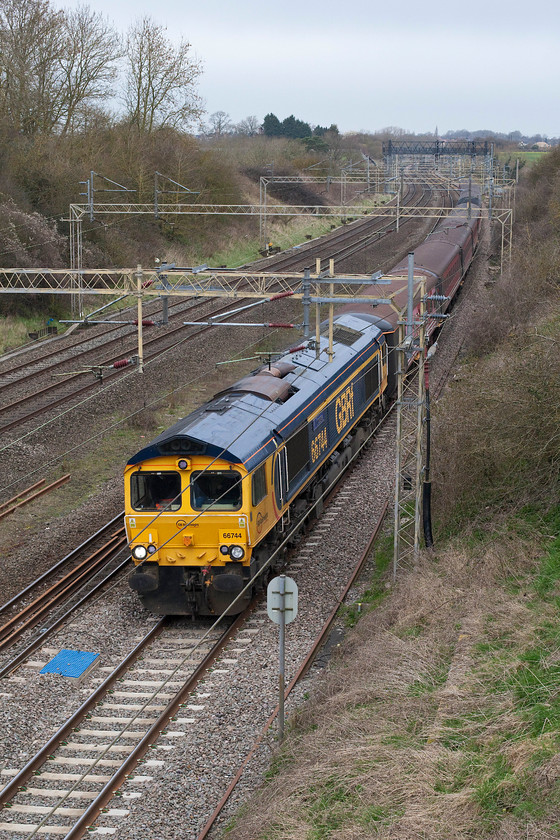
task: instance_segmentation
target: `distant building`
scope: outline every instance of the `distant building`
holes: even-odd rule
[[[539,142],[534,143],[531,148],[537,150],[541,151],[545,151],[551,148],[549,143],[543,141],[539,141]]]

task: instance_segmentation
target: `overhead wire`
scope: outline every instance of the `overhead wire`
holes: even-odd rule
[[[205,371],[197,377],[182,384],[149,402],[136,411],[127,415],[91,437],[68,450],[50,461],[46,462],[31,472],[27,473],[27,476],[32,476],[46,467],[56,463],[67,455],[99,437],[150,407],[154,406],[163,401],[175,393],[182,390],[195,382],[203,380],[209,372]],[[137,371],[129,371],[95,392],[69,408],[53,417],[26,433],[0,447],[1,453],[18,444],[60,419],[98,397],[102,394],[124,382],[132,376],[138,376]],[[152,359],[145,363],[145,368],[160,360],[168,353],[175,350],[190,339],[190,335],[176,342]],[[260,338],[256,340],[243,347],[239,352],[243,354],[260,343]],[[18,483],[17,479],[2,488],[3,492]],[[278,333],[280,330],[274,330],[272,334]]]
[[[99,222],[97,226],[82,229],[82,235],[95,231],[99,231],[101,229],[106,230],[122,223],[131,217],[126,217],[123,219],[116,219],[111,222]],[[42,246],[59,242],[59,238],[64,238],[64,234],[59,234],[58,236],[44,241],[33,244],[26,244],[21,241],[20,245],[28,250],[36,249]],[[0,234],[12,230],[16,230],[27,226],[22,223],[21,225],[0,229]],[[12,253],[13,249],[0,251],[0,257]],[[56,221],[59,217],[46,217],[48,221]]]
[[[228,442],[225,448],[207,465],[200,472],[204,475],[230,448],[239,438],[243,435],[267,412],[270,407],[270,402],[263,407],[261,412],[252,419],[250,423],[242,428],[238,435]],[[136,539],[156,522],[164,513],[171,512],[171,506],[176,500],[181,498],[186,491],[193,486],[193,481],[192,476],[189,482],[173,499],[169,501],[165,509],[158,511],[152,519],[135,535],[134,539]],[[194,516],[165,542],[158,547],[158,551],[162,549],[185,529],[190,526],[206,513],[226,495],[229,490],[228,489],[208,506],[199,512]],[[251,470],[234,485],[241,484],[253,474],[261,465],[260,463]],[[303,366],[301,371],[291,384],[295,384],[301,376],[305,375],[309,368]],[[379,332],[376,338],[371,340],[370,345],[374,340],[378,347],[374,349],[373,356],[379,348],[379,338],[383,333]],[[359,377],[353,381],[361,381],[366,375],[366,369]],[[378,387],[378,398],[381,394],[380,383]],[[363,348],[362,353],[368,348]],[[368,366],[366,362],[364,368]],[[326,347],[324,352],[327,352]]]

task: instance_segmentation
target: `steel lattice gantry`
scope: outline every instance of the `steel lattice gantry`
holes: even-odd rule
[[[71,261],[70,270],[30,269],[0,269],[0,292],[70,293],[79,294],[123,294],[135,286],[131,278],[137,269],[125,269],[121,271],[81,269],[82,220],[90,211],[90,205],[75,205],[70,206],[70,247]],[[319,205],[312,207],[305,205],[272,205],[267,208],[267,212],[280,216],[314,215],[349,219],[362,217],[390,219],[394,218],[398,227],[400,221],[413,217],[436,219],[450,212],[450,208],[438,207],[405,207],[397,205],[367,206],[362,205],[327,207]],[[164,204],[159,207],[159,215],[179,213],[190,214],[228,214],[261,215],[262,205],[216,205]],[[483,215],[501,224],[501,270],[505,260],[511,256],[513,215],[513,207],[504,206],[490,211],[483,210]],[[95,205],[96,214],[119,214],[123,215],[154,214],[154,207],[150,204],[109,204]],[[224,290],[216,294],[228,295],[233,291],[233,278],[237,274],[240,284],[247,275],[234,272],[228,273],[222,271],[210,273],[214,277],[219,275],[222,279],[217,282],[217,287]],[[508,186],[501,197],[504,204],[511,203],[512,188]],[[144,271],[147,280],[159,278],[158,271]],[[168,272],[170,278],[189,274],[189,268],[176,273]],[[170,280],[177,292],[181,293],[179,281]],[[74,314],[82,314],[81,302],[77,303]],[[196,289],[190,289],[185,294],[196,294]],[[201,283],[204,275],[198,274]]]
[[[346,304],[355,302],[357,289],[367,284],[371,289],[371,295],[360,295],[360,302],[375,306],[385,304],[394,307],[393,297],[403,291],[402,287],[384,295],[387,284],[380,275],[350,275],[336,278],[332,261],[328,271],[321,272],[319,260],[315,272],[273,274],[208,269],[204,268],[176,269],[165,265],[159,270],[144,271],[140,265],[136,269],[79,271],[36,269],[0,269],[0,293],[21,294],[68,294],[77,297],[83,305],[84,296],[103,295],[119,298],[130,295],[137,298],[138,362],[140,372],[143,364],[142,303],[144,298],[157,297],[197,297],[243,299],[259,299],[259,303],[290,296],[303,302],[303,338],[311,338],[310,313],[312,304],[316,304],[317,330],[320,323],[320,305],[329,304],[329,336],[332,336],[333,304]],[[228,322],[218,322],[211,318],[206,322],[211,326],[231,326]],[[321,291],[326,283],[329,289],[328,298]],[[80,314],[80,321],[88,321]]]
[[[158,209],[158,217],[178,215],[245,215],[262,217],[263,213],[280,217],[308,216],[315,217],[353,219],[366,216],[370,218],[405,219],[415,216],[421,218],[436,218],[450,211],[448,207],[418,206],[413,207],[362,203],[363,204],[330,206],[320,205],[243,205],[189,204],[159,204]],[[82,221],[91,212],[88,204],[71,204],[70,209],[70,270],[82,271]],[[154,204],[114,203],[95,204],[95,216],[111,216],[154,215]],[[493,219],[500,213],[505,213],[504,223],[508,224],[508,213],[511,217],[511,207],[493,208]],[[508,182],[503,188],[503,203],[507,206],[514,185]]]
[[[104,269],[84,269],[80,270],[37,268],[33,269],[0,269],[0,293],[23,294],[74,294],[112,296],[131,294],[142,298],[157,297],[163,295],[170,297],[201,297],[264,298],[290,292],[295,298],[303,298],[305,281],[318,286],[328,283],[335,283],[337,302],[349,297],[354,299],[357,287],[376,282],[380,278],[369,275],[346,275],[342,277],[319,272],[291,273],[259,273],[222,269],[211,269],[207,267],[177,268],[165,266],[160,269],[144,269],[140,266],[118,270]]]
[[[418,320],[408,326],[405,320],[399,321],[399,333],[397,373],[397,442],[395,484],[393,578],[396,579],[398,568],[409,567],[418,559],[422,529],[422,499],[425,464],[425,434],[426,398],[424,372],[427,332],[425,279],[421,278],[413,283],[419,291],[420,305],[416,316]],[[417,365],[411,365],[411,359],[417,359]]]
[[[219,204],[169,203],[159,202],[157,206],[151,203],[117,203],[110,202],[91,204],[71,204],[69,208],[70,242],[70,268],[80,270],[82,267],[82,228],[84,219],[91,220],[98,217],[147,215],[160,219],[176,216],[219,215],[231,215],[254,216],[259,218],[261,242],[265,235],[265,221],[269,216],[282,217],[292,217],[299,216],[344,218],[383,214],[375,212],[376,205],[372,203],[333,206],[321,205],[308,205],[268,204],[264,203],[256,204]]]
[[[382,144],[383,156],[390,157],[397,155],[425,155],[437,157],[447,155],[486,156],[490,154],[490,145],[488,141],[464,140],[446,140],[436,139],[431,141],[413,140],[390,140]]]

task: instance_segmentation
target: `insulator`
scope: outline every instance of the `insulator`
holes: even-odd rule
[[[123,360],[119,360],[112,365],[112,368],[116,369],[121,368],[123,368],[133,363],[131,359],[121,359]]]
[[[142,323],[142,326],[154,326],[155,324],[154,320],[148,319],[143,319],[141,323]],[[138,324],[138,319],[134,320],[133,324],[137,326]]]
[[[267,326],[271,328],[294,328],[295,326],[294,324],[290,323],[268,323]]]
[[[291,296],[295,293],[292,291],[286,291],[281,293],[280,293],[269,298],[269,301],[273,301],[286,297]]]

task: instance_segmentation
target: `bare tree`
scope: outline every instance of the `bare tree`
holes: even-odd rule
[[[20,133],[29,134],[57,132],[67,132],[84,110],[111,94],[109,86],[116,74],[116,61],[119,57],[119,38],[102,16],[83,7],[71,13],[53,9],[49,0],[0,0],[0,108],[6,123]]]
[[[61,66],[64,55],[65,36],[64,13],[52,11],[48,0],[3,0],[0,4],[0,68],[2,107],[6,121],[19,132],[30,134],[52,130],[59,120],[61,111],[61,92],[65,83]]]
[[[225,112],[220,110],[210,115],[209,120],[209,125],[206,129],[206,133],[212,136],[218,137],[232,132],[233,126],[230,117],[230,115]]]
[[[127,72],[125,100],[128,120],[140,130],[150,132],[162,126],[185,127],[202,114],[202,102],[196,91],[195,85],[202,72],[202,64],[191,57],[189,42],[182,40],[176,47],[170,43],[165,27],[158,25],[148,17],[144,17],[130,28],[127,36],[126,53]]]
[[[112,84],[117,74],[117,61],[124,55],[121,40],[115,31],[101,14],[92,11],[87,7],[80,7],[75,11],[68,11],[65,18],[66,30],[66,49],[63,64],[65,84],[65,114],[61,130],[64,134],[71,128],[82,124],[85,116],[100,102],[112,95]]]
[[[261,123],[255,115],[248,116],[237,124],[236,129],[237,133],[249,136],[256,136],[260,131]]]

